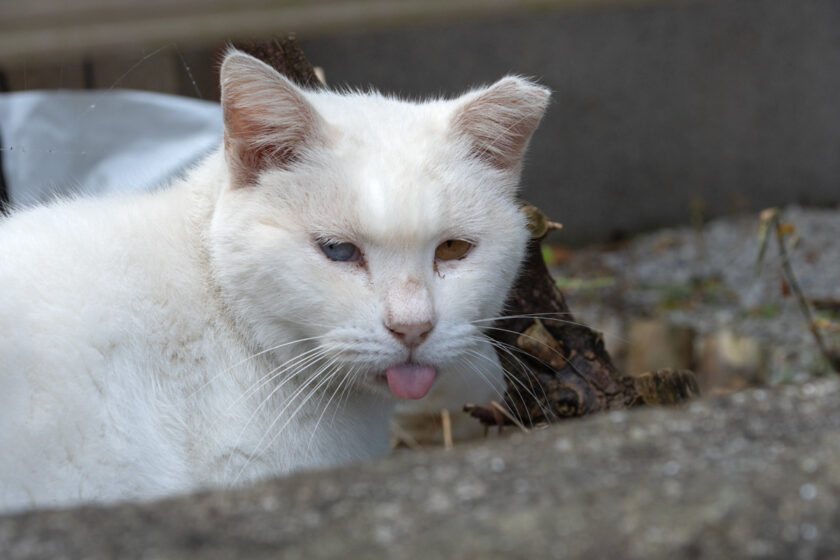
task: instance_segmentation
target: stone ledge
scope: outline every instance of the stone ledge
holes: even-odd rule
[[[43,557],[272,558],[282,552],[284,558],[344,557],[349,558],[593,558],[597,557],[656,558],[829,557],[840,553],[838,497],[840,493],[840,382],[832,380],[767,390],[756,390],[693,403],[683,408],[616,412],[560,425],[530,435],[516,434],[503,440],[445,451],[411,452],[372,463],[270,481],[249,489],[203,494],[149,504],[21,514],[0,518],[0,548],[7,559]]]

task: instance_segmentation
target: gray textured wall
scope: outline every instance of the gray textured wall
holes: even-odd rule
[[[310,60],[324,67],[330,84],[374,85],[386,91],[417,95],[459,91],[479,82],[491,82],[508,71],[536,77],[555,91],[555,100],[533,143],[525,178],[526,196],[567,226],[560,239],[570,242],[600,239],[668,224],[688,223],[692,198],[701,197],[708,216],[792,202],[828,204],[840,203],[840,0],[713,0],[707,1],[654,3],[623,7],[550,11],[443,25],[439,23],[301,39]]]

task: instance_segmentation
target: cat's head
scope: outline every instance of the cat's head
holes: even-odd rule
[[[280,348],[280,357],[309,351],[288,368],[291,375],[298,366],[331,381],[414,399],[425,395],[436,374],[472,362],[472,369],[488,369],[486,341],[480,329],[491,324],[479,321],[498,315],[520,264],[528,234],[516,198],[523,153],[548,104],[548,90],[516,76],[453,99],[412,103],[373,94],[302,90],[257,59],[233,50],[225,59],[221,71],[226,157],[229,179],[217,203],[209,237],[215,278],[228,308],[261,350],[277,347],[295,339],[311,339]]]

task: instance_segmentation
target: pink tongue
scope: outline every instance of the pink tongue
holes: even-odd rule
[[[397,398],[414,399],[419,399],[425,396],[432,386],[436,373],[434,367],[405,363],[387,368],[385,372],[390,390]]]

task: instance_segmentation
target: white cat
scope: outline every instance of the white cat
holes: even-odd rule
[[[256,58],[231,50],[221,68],[225,144],[181,180],[153,193],[70,200],[19,212],[0,222],[0,510],[67,505],[81,502],[144,499],[205,487],[228,486],[301,468],[322,467],[387,453],[389,420],[396,398],[418,399],[427,394],[435,378],[471,383],[479,393],[500,390],[502,372],[492,347],[475,321],[497,315],[515,275],[528,235],[515,198],[523,152],[546,107],[548,90],[514,76],[456,99],[411,103],[369,94],[301,90]]]

